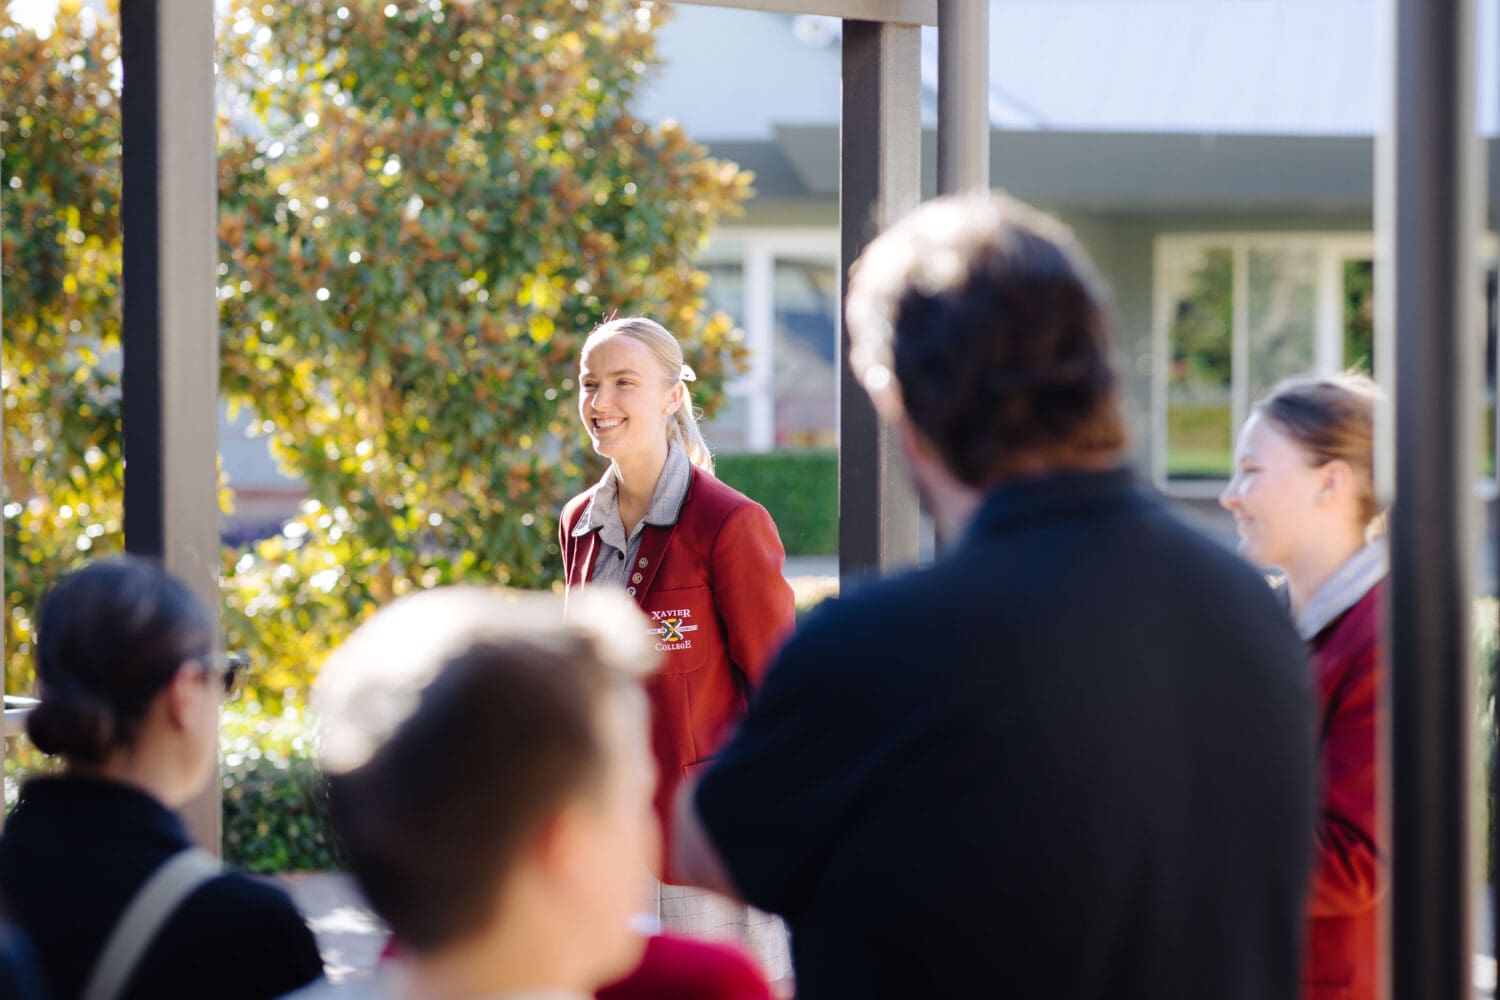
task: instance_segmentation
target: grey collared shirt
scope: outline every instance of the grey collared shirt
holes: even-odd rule
[[[642,532],[645,525],[670,526],[677,522],[690,483],[692,466],[681,446],[674,441],[669,444],[668,458],[654,490],[651,504],[646,513],[627,539],[619,511],[618,498],[619,481],[615,465],[611,465],[602,478],[572,532],[573,537],[581,537],[595,530],[600,532],[600,545],[589,584],[630,588],[634,576]]]
[[[1378,537],[1368,543],[1334,572],[1317,591],[1296,619],[1295,626],[1301,638],[1309,643],[1333,621],[1356,604],[1387,575],[1389,560],[1387,541],[1382,537]],[[1277,596],[1284,608],[1290,609],[1289,593],[1284,582],[1276,587]]]

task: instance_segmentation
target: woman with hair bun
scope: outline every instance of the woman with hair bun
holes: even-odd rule
[[[0,843],[0,888],[11,914],[33,941],[49,994],[54,1000],[208,996],[254,1000],[279,996],[316,978],[323,968],[312,936],[284,892],[244,876],[218,873],[212,857],[196,849],[175,811],[201,791],[216,773],[218,712],[238,667],[215,654],[215,623],[210,613],[185,585],[148,561],[126,557],[97,562],[59,581],[41,606],[36,647],[40,702],[28,719],[28,731],[37,748],[64,761],[65,773],[27,781]]]
[[[687,384],[695,379],[674,336],[654,320],[631,316],[604,323],[588,336],[579,359],[580,416],[596,452],[611,462],[601,481],[566,504],[558,528],[568,592],[585,585],[620,587],[646,612],[662,667],[646,684],[653,707],[653,740],[660,776],[654,802],[668,849],[651,863],[664,883],[657,898],[657,916],[670,928],[696,933],[729,931],[754,946],[774,979],[784,975],[789,965],[780,922],[703,891],[677,885],[665,859],[670,858],[674,793],[690,771],[711,761],[795,620],[793,594],[783,576],[784,552],[775,525],[764,508],[713,477],[713,459],[698,427]]]
[[[1378,989],[1379,903],[1384,891],[1384,849],[1378,823],[1377,728],[1382,681],[1380,619],[1387,572],[1387,556],[1373,474],[1374,411],[1379,392],[1368,376],[1349,375],[1286,381],[1254,407],[1238,441],[1235,473],[1219,500],[1235,517],[1242,554],[1260,566],[1280,568],[1286,576],[1280,592],[1311,654],[1319,703],[1319,766],[1323,799],[1318,821],[1303,970],[1303,995],[1306,1000],[1376,1000]]]

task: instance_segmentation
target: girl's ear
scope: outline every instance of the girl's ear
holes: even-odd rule
[[[683,404],[683,399],[686,393],[686,389],[683,383],[679,381],[674,384],[669,396],[664,413],[667,416],[672,416]]]

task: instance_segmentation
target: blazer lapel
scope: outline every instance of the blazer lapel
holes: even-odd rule
[[[636,559],[627,578],[627,593],[634,597],[638,605],[642,604],[660,566],[663,557],[681,521],[679,516],[678,524],[667,526],[646,525],[643,529]]]
[[[576,581],[570,581],[573,585],[585,584],[591,579],[595,561],[597,557],[599,546],[599,535],[598,531],[592,531],[583,539],[578,539],[587,546],[584,558],[581,562],[581,576]]]
[[[652,584],[665,552],[683,519],[699,472],[695,468],[690,471],[687,488],[675,522],[668,526],[646,525],[643,529],[636,559],[627,577],[627,593],[641,605]]]

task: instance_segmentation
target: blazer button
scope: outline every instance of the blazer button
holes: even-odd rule
[[[638,560],[638,566],[643,569],[648,566],[648,558],[643,557]]]
[[[643,578],[641,573],[637,572],[638,573],[633,574],[631,582],[635,584],[639,584]]]
[[[627,589],[627,594],[632,597],[636,595],[636,588],[633,586]]]

